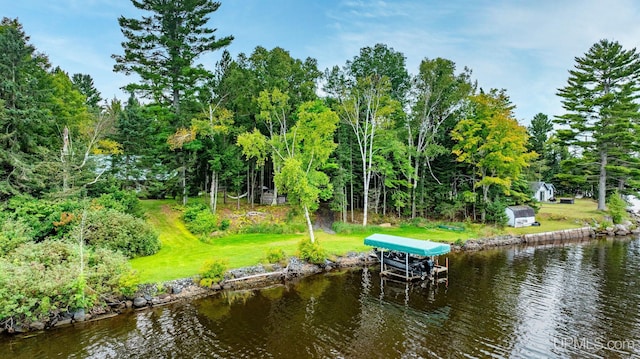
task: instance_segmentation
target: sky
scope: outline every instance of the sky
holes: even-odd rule
[[[551,117],[564,113],[556,90],[565,86],[576,57],[583,56],[593,44],[602,39],[618,41],[626,49],[636,48],[640,39],[640,1],[630,0],[477,0],[473,1],[399,0],[378,1],[338,0],[223,0],[219,9],[211,15],[209,26],[215,28],[218,37],[233,35],[235,39],[227,49],[234,58],[240,53],[251,54],[257,45],[267,48],[282,47],[297,59],[316,58],[320,70],[343,64],[360,54],[360,49],[382,43],[405,55],[408,72],[416,74],[422,59],[445,58],[456,63],[457,69],[471,68],[473,77],[483,89],[505,89],[516,107],[514,113],[521,124],[527,125],[536,113],[543,113]],[[143,14],[128,0],[0,0],[0,16],[18,19],[35,48],[48,56],[51,63],[71,74],[80,73],[91,75],[103,98],[127,98],[119,88],[136,79],[113,71],[114,61],[110,55],[124,53],[121,44],[124,40],[117,21],[119,16],[140,18]],[[222,53],[218,51],[198,59],[207,68],[213,70]]]

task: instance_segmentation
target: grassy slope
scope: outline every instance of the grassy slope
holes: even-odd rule
[[[596,223],[601,223],[604,218],[604,213],[597,210],[597,203],[589,199],[576,199],[574,204],[546,203],[541,204],[541,208],[536,216],[536,220],[540,222],[542,226],[536,227],[510,228],[505,231],[516,234],[536,233],[583,227]]]
[[[203,243],[186,229],[179,217],[180,213],[170,208],[176,202],[172,200],[142,201],[150,221],[160,234],[162,249],[155,255],[135,259],[131,261],[133,268],[139,271],[141,282],[152,283],[194,276],[207,259],[220,258],[227,260],[230,268],[235,268],[253,265],[263,262],[267,251],[270,247],[282,248],[288,256],[295,255],[298,243],[307,234],[236,234],[216,239],[210,244]],[[370,248],[363,245],[363,239],[368,235],[375,232],[424,239],[453,242],[459,239],[464,240],[471,238],[486,237],[496,233],[475,224],[470,230],[459,232],[436,228],[402,227],[386,228],[371,226],[359,233],[330,235],[317,230],[316,235],[324,248],[334,255],[343,255],[350,251],[363,251]],[[541,223],[541,227],[509,228],[504,230],[509,233],[518,234],[542,232],[581,227],[594,221],[601,222],[603,217],[602,213],[595,210],[595,202],[588,200],[577,200],[575,205],[563,204],[543,204],[536,218]]]
[[[269,247],[282,248],[287,255],[295,255],[298,243],[307,234],[236,234],[216,239],[210,244],[203,243],[186,229],[179,217],[180,213],[170,208],[176,201],[168,200],[142,201],[142,203],[148,215],[148,221],[159,231],[162,248],[157,254],[131,260],[132,267],[138,271],[142,282],[151,283],[194,276],[207,259],[220,258],[227,260],[230,268],[235,268],[257,264],[263,262]],[[472,231],[458,232],[436,229],[427,229],[412,227],[405,228],[370,228],[360,233],[332,235],[319,231],[316,234],[323,247],[334,255],[343,255],[350,251],[363,251],[370,248],[363,245],[363,239],[373,232],[452,242],[460,239],[464,240],[476,236]]]

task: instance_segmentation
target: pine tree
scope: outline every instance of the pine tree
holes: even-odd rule
[[[196,92],[198,84],[212,76],[211,72],[194,63],[199,57],[208,52],[214,51],[230,44],[234,37],[229,36],[218,39],[214,36],[215,29],[208,27],[209,16],[219,8],[220,3],[207,0],[179,1],[149,0],[132,0],[134,7],[152,14],[141,19],[127,18],[121,16],[118,20],[123,34],[127,40],[122,43],[124,55],[112,55],[116,62],[113,70],[127,74],[135,73],[140,76],[141,82],[128,84],[125,89],[130,92],[134,91],[159,103],[171,103],[174,112],[178,114],[182,97],[192,95]]]
[[[598,210],[606,210],[607,183],[613,176],[619,189],[624,189],[629,181],[634,181],[639,178],[637,152],[640,148],[639,141],[640,112],[637,101],[640,89],[638,82],[640,78],[640,57],[635,48],[626,51],[617,41],[602,40],[592,46],[584,56],[575,58],[576,64],[574,69],[569,71],[570,75],[567,86],[557,91],[566,113],[556,118],[556,123],[566,127],[558,131],[559,138],[565,143],[580,149],[581,155],[581,166],[598,174]],[[595,163],[598,169],[591,169],[591,163]]]

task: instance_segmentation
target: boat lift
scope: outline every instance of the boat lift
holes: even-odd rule
[[[371,235],[364,240],[364,244],[375,248],[377,256],[381,264],[381,275],[400,278],[406,281],[421,280],[429,278],[433,281],[439,280],[440,275],[448,275],[448,258],[446,258],[444,266],[439,264],[437,257],[450,252],[451,248],[449,244],[436,242],[425,240],[419,240],[410,238],[376,233]],[[385,250],[390,251],[385,254]]]

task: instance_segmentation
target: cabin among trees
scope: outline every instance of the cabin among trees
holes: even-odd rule
[[[524,205],[520,205],[518,206],[510,206],[506,207],[505,212],[508,219],[507,224],[512,227],[518,228],[532,225],[536,222],[535,217],[535,213],[534,209],[528,206]]]
[[[546,202],[555,200],[555,194],[556,190],[553,184],[540,181],[535,182],[530,182],[530,186],[533,193],[533,198],[541,202]]]

